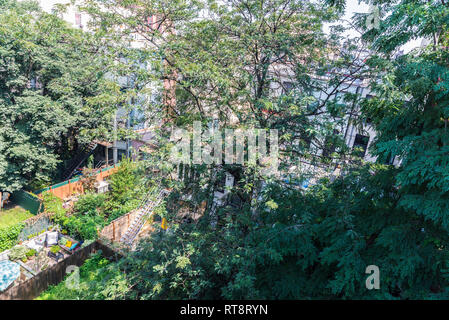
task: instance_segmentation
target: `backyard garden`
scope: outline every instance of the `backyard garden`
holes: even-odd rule
[[[10,287],[18,284],[34,276],[69,256],[75,251],[91,243],[97,239],[101,229],[113,220],[134,209],[139,205],[141,192],[143,175],[138,162],[123,161],[119,169],[109,177],[109,190],[105,193],[94,193],[93,184],[87,181],[84,189],[85,193],[77,196],[77,200],[72,206],[64,206],[64,200],[47,191],[40,196],[46,211],[38,216],[34,216],[19,207],[12,208],[0,214],[0,271],[5,275],[4,282],[0,281],[0,292]],[[96,258],[86,265],[91,269],[98,262],[101,266],[106,262],[101,262]]]
[[[138,207],[144,192],[142,180],[144,176],[140,163],[123,160],[118,171],[110,176],[109,181],[109,191],[105,193],[95,193],[92,187],[86,187],[87,192],[79,197],[72,207],[64,208],[62,200],[52,194],[47,192],[43,194],[43,200],[45,211],[51,214],[51,220],[62,227],[62,232],[70,235],[76,238],[93,240],[97,238],[99,231],[113,220],[125,214]],[[86,186],[90,184],[87,180]]]

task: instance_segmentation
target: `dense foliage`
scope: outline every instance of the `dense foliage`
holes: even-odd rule
[[[40,300],[77,300],[81,299],[92,300],[116,299],[121,297],[121,292],[126,290],[126,283],[124,275],[115,269],[110,268],[111,264],[108,260],[101,256],[101,251],[87,259],[79,270],[79,284],[70,279],[74,274],[68,275],[62,282],[55,286],[52,286],[35,299]],[[117,286],[117,292],[111,291],[113,285]],[[106,288],[103,286],[105,282],[110,285]]]
[[[133,14],[102,15],[99,3],[115,6],[119,3],[86,1],[92,14],[115,25],[125,25],[134,30],[144,30],[144,37],[161,51],[166,63],[165,76],[176,81],[176,106],[169,105],[169,115],[177,125],[189,128],[194,120],[202,120],[205,125],[215,118],[222,125],[238,127],[255,126],[279,129],[284,162],[291,167],[312,155],[314,147],[325,148],[333,145],[330,156],[342,165],[342,174],[332,182],[325,179],[305,192],[281,180],[266,180],[263,189],[256,169],[233,166],[196,166],[177,187],[179,194],[190,193],[189,208],[195,211],[203,200],[210,203],[201,219],[187,223],[177,215],[178,206],[168,207],[169,231],[156,232],[120,265],[134,289],[129,296],[147,299],[171,299],[182,298],[205,299],[227,298],[304,299],[354,298],[415,299],[443,297],[448,287],[447,264],[449,193],[447,164],[448,160],[448,59],[447,52],[449,7],[442,1],[373,1],[380,9],[380,28],[368,29],[365,15],[357,15],[354,21],[363,32],[363,42],[372,52],[361,63],[352,57],[356,54],[350,44],[338,54],[340,59],[329,59],[326,49],[337,52],[338,31],[329,39],[320,33],[322,21],[332,21],[341,10],[342,1],[326,1],[316,6],[306,1],[231,1],[222,6],[222,2],[184,1],[176,2],[135,0],[124,4]],[[361,105],[362,119],[371,121],[378,135],[371,151],[377,158],[377,164],[341,161],[354,159],[338,138],[338,121],[352,111],[353,101]],[[375,98],[367,99],[347,94],[340,100],[330,97],[317,100],[312,91],[342,91],[341,83],[369,77]],[[210,204],[216,181],[224,170],[233,173],[237,181],[225,206],[219,209]],[[275,65],[284,65],[293,66],[293,90],[286,91],[279,97],[272,95],[273,84],[282,81],[278,74],[267,72]],[[171,10],[161,20],[173,21],[165,29],[176,28],[176,35],[147,29],[145,16],[168,6]],[[402,44],[420,35],[432,41],[428,46],[401,56],[396,54]],[[381,273],[381,290],[367,290],[365,268],[373,264],[379,266]],[[348,70],[349,79],[337,73],[322,83],[310,75],[325,75],[336,68]],[[211,15],[195,16],[199,8],[206,10]],[[396,168],[388,164],[396,156],[400,163]],[[324,145],[313,145],[317,139]],[[167,142],[162,141],[162,153]]]
[[[139,205],[142,195],[140,192],[141,188],[142,172],[139,171],[139,164],[125,160],[121,164],[116,172],[109,177],[110,185],[110,191],[103,194],[90,193],[88,192],[80,196],[71,209],[64,209],[62,205],[62,200],[48,192],[43,192],[43,201],[46,212],[50,214],[52,221],[58,224],[75,238],[88,239],[96,239],[99,231],[113,220],[134,209]]]
[[[93,36],[73,28],[56,15],[43,12],[35,2],[0,1],[0,190],[11,192],[26,186],[33,190],[47,184],[54,178],[58,178],[58,164],[64,165],[61,160],[70,159],[82,144],[90,141],[93,132],[101,131],[110,121],[109,115],[114,104],[105,105],[91,99],[109,91],[107,82],[103,76],[106,71],[102,46]]]
[[[140,0],[118,1],[84,0],[81,7],[92,15],[92,27],[95,32],[116,39],[141,36],[150,49],[143,48],[139,57],[163,61],[147,71],[135,71],[143,78],[156,78],[176,84],[175,100],[165,99],[166,120],[157,133],[158,147],[145,163],[154,171],[147,179],[161,187],[173,187],[173,192],[160,213],[168,222],[169,230],[165,231],[157,226],[150,238],[142,240],[137,249],[117,263],[107,263],[97,256],[86,264],[82,289],[68,292],[62,285],[52,289],[47,297],[97,299],[422,299],[447,298],[449,291],[448,263],[449,227],[449,108],[449,30],[449,5],[443,1],[380,0],[372,2],[380,8],[380,28],[369,28],[365,15],[357,15],[353,21],[363,33],[361,42],[370,52],[360,60],[354,42],[339,43],[339,27],[329,37],[322,32],[323,23],[335,21],[341,13],[343,1],[250,0],[218,1],[184,0]],[[235,128],[278,129],[280,134],[281,171],[303,180],[301,173],[288,171],[304,162],[326,165],[332,162],[341,166],[341,174],[326,178],[304,191],[284,176],[264,178],[257,166],[211,164],[185,167],[181,179],[173,180],[173,166],[166,160],[173,141],[168,140],[174,125],[191,130],[194,120],[200,120],[205,127],[217,120],[220,125]],[[57,204],[54,219],[82,238],[94,238],[97,228],[136,205],[144,189],[140,177],[146,170],[125,161],[111,180],[111,192],[107,196],[87,194],[80,199],[70,216]],[[366,164],[346,147],[340,126],[347,116],[360,112],[360,121],[370,121],[378,133],[370,152],[377,157],[376,163]],[[212,198],[225,172],[232,173],[236,183],[221,206]],[[364,99],[356,94],[338,94],[355,80],[370,80],[373,97]],[[380,268],[380,290],[367,290],[365,270],[371,264]],[[402,45],[419,36],[431,42],[406,54],[398,54]],[[284,87],[284,76],[275,67],[288,74],[291,85],[273,94],[275,86]],[[200,218],[182,216],[184,211],[202,213]],[[326,154],[316,155],[316,149],[325,149]],[[157,16],[149,25],[149,16]],[[100,272],[102,266],[107,266],[107,272]]]
[[[17,240],[19,235],[23,228],[24,228],[25,224],[21,222],[18,223],[8,227],[2,228],[0,230],[0,252],[11,248],[15,245],[17,244]]]
[[[33,215],[28,211],[18,206],[15,207],[7,209],[3,209],[0,213],[0,229],[4,227],[7,227],[16,224],[29,218],[33,217]]]
[[[144,171],[141,162],[132,162],[125,158],[120,164],[118,171],[111,176],[109,180],[110,186],[110,191],[108,194],[108,200],[105,204],[105,209],[109,217],[117,217],[125,213],[130,211],[138,206],[145,190],[143,186]]]

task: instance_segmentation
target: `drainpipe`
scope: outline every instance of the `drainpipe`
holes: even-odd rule
[[[110,166],[109,165],[108,153],[108,149],[109,149],[107,145],[108,142],[106,142],[105,151],[105,157],[106,167]]]
[[[118,160],[117,149],[117,115],[115,112],[113,122],[113,160],[114,165],[117,164]]]
[[[126,144],[126,155],[129,160],[130,158],[130,140],[128,136]],[[129,135],[130,124],[130,120],[131,112],[128,112],[127,117],[127,129]],[[133,99],[131,99],[131,104],[133,104]]]
[[[344,137],[345,143],[347,143],[348,147],[351,147],[349,146],[351,139],[354,128],[354,127],[355,126],[351,125],[352,115],[357,106],[355,105],[358,93],[362,94],[364,89],[359,86],[357,86],[356,91],[356,97],[353,102],[351,108],[351,110],[347,124]],[[349,137],[349,139],[347,142],[347,137],[350,124],[351,126],[351,133]]]

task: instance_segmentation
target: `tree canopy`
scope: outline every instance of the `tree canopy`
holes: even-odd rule
[[[369,28],[365,22],[368,14],[357,14],[352,21],[363,32],[359,39],[343,41],[341,26],[334,27],[330,36],[323,32],[323,23],[340,21],[345,1],[254,0],[131,0],[125,1],[83,0],[79,7],[91,15],[91,27],[97,40],[114,39],[118,49],[137,39],[142,46],[127,53],[151,64],[152,68],[139,68],[134,59],[123,59],[123,50],[107,51],[120,63],[115,72],[133,71],[141,85],[132,87],[132,94],[144,93],[149,82],[155,80],[168,85],[165,98],[157,105],[148,105],[148,111],[165,118],[156,130],[158,147],[145,162],[149,181],[173,189],[164,209],[157,212],[169,222],[169,231],[158,229],[140,243],[136,251],[108,267],[117,279],[100,279],[102,292],[111,292],[110,298],[159,299],[428,299],[447,298],[449,283],[447,272],[449,232],[449,139],[448,4],[444,1],[381,0],[372,2],[380,11],[379,28]],[[77,52],[65,52],[65,42],[85,44],[80,32],[70,29],[68,39],[60,34],[33,41],[6,40],[1,46],[0,57],[25,57],[23,63],[8,64],[8,81],[0,82],[3,97],[0,103],[6,121],[0,137],[1,146],[11,143],[11,151],[1,153],[4,170],[15,170],[20,162],[8,160],[35,149],[21,147],[34,139],[41,142],[42,164],[32,171],[13,175],[16,185],[50,171],[58,160],[51,152],[61,135],[68,137],[71,129],[81,131],[75,119],[84,106],[83,100],[98,94],[98,87],[91,85],[85,93],[78,77],[69,77],[78,60]],[[221,127],[279,129],[280,176],[264,177],[257,166],[206,164],[184,166],[182,179],[172,179],[176,167],[169,162],[170,136],[175,126],[190,129],[196,119],[209,128],[216,120]],[[369,120],[378,134],[369,151],[377,158],[374,163],[365,162],[346,146],[343,125],[348,118],[358,127]],[[305,191],[293,183],[304,180],[304,172],[297,170],[304,162],[329,168],[331,164],[341,166],[341,175],[325,176]],[[231,173],[236,180],[222,206],[214,203],[214,195],[225,173]],[[365,284],[369,264],[380,268],[380,290],[368,290]],[[27,88],[27,68],[35,66],[44,89],[41,93]],[[358,81],[369,81],[373,97],[367,98],[345,90]],[[403,44],[422,36],[429,43],[404,55],[400,51]],[[10,26],[33,39],[39,39],[40,32],[27,31],[18,20]],[[0,18],[12,22],[23,9],[1,13]],[[56,17],[42,13],[41,21],[64,26]],[[119,176],[112,187],[118,187],[134,179]],[[201,214],[198,219],[179,215],[186,211]],[[27,50],[36,50],[36,63],[31,63]],[[118,202],[130,198],[132,191],[119,194]],[[59,58],[55,61],[45,57],[49,52]],[[50,130],[38,130],[46,120]],[[316,149],[325,149],[327,154],[317,154]],[[47,110],[51,113],[38,114],[36,110]],[[28,131],[23,128],[25,114]],[[89,104],[92,111],[103,112]],[[103,101],[101,96],[90,101]],[[57,55],[59,49],[68,54]],[[391,165],[393,157],[399,165]],[[64,116],[56,117],[63,110]]]
[[[332,51],[338,36],[326,37],[321,31],[321,22],[334,20],[341,11],[342,2],[327,2],[329,6],[301,1],[231,1],[222,6],[214,2],[171,2],[166,18],[173,23],[178,32],[162,36],[151,31],[146,34],[159,39],[153,43],[164,51],[170,75],[176,75],[177,93],[176,110],[171,114],[178,125],[191,123],[193,119],[213,118],[215,112],[225,124],[230,113],[236,116],[238,125],[252,125],[281,129],[283,146],[288,145],[288,135],[301,137],[310,132],[320,132],[322,137],[335,127],[316,115],[339,118],[350,110],[354,99],[361,107],[361,120],[371,120],[378,135],[370,151],[377,156],[377,164],[342,162],[344,173],[333,182],[325,179],[305,193],[275,179],[268,182],[254,200],[254,191],[260,178],[247,168],[242,170],[230,194],[240,200],[215,211],[210,206],[198,221],[186,224],[177,219],[176,210],[167,210],[172,232],[159,231],[142,243],[140,249],[122,262],[131,284],[135,284],[131,296],[143,298],[238,299],[430,299],[445,296],[448,286],[446,273],[447,253],[448,178],[447,91],[447,33],[448,5],[439,1],[376,1],[381,13],[380,29],[367,30],[364,22],[367,15],[356,16],[354,22],[364,29],[361,42],[372,53],[363,61],[352,59],[357,52],[350,42],[337,59],[331,60],[326,50]],[[353,71],[350,79],[370,79],[374,98],[369,99],[348,95],[340,102],[330,99],[317,100],[311,92],[335,87],[340,90],[349,79],[337,73],[322,83],[313,78],[337,67]],[[156,11],[166,3],[162,1],[137,1],[129,4],[132,15],[119,21],[135,26],[144,23],[148,8]],[[276,74],[268,71],[274,65],[291,66],[293,89],[275,97],[269,92],[272,84],[280,81]],[[203,175],[189,180],[190,186],[207,192],[194,194],[199,203],[213,190],[213,175]],[[379,266],[381,274],[381,290],[367,290],[365,268],[371,264]],[[404,55],[395,54],[405,42],[422,35],[431,40],[429,45]],[[309,146],[293,145],[284,155],[290,166],[312,151]],[[204,17],[192,16],[200,4],[207,13]],[[349,159],[348,150],[341,146],[339,159]],[[401,161],[398,167],[385,164],[395,156]]]
[[[0,169],[0,190],[12,192],[23,187],[36,188],[43,184],[48,184],[53,178],[58,177],[56,169],[61,160],[70,159],[79,144],[90,142],[92,130],[107,131],[111,113],[116,106],[104,104],[88,99],[112,91],[105,76],[107,70],[104,49],[94,36],[73,28],[55,14],[44,13],[34,2],[17,2],[8,0],[0,3]]]

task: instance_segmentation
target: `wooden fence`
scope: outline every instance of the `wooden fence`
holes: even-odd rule
[[[126,232],[134,220],[138,215],[140,211],[138,208],[114,220],[108,225],[103,228],[99,236],[106,238],[110,241],[114,242],[118,242],[120,239]]]
[[[11,194],[10,201],[16,204],[35,215],[36,215],[44,211],[44,207],[40,199],[38,198],[34,195],[29,193],[22,190],[18,190]]]
[[[74,194],[80,194],[84,193],[83,187],[79,177],[78,177],[56,184],[47,188],[41,189],[34,192],[35,194],[39,194],[46,191],[50,192],[59,198],[64,199]],[[108,168],[100,169],[96,177],[96,181],[102,181],[109,176],[118,170],[118,165],[115,165]]]
[[[39,273],[35,276],[16,286],[11,287],[0,294],[0,300],[31,300],[37,297],[51,285],[55,285],[61,282],[67,274],[66,273],[67,267],[72,265],[81,266],[85,260],[89,258],[91,254],[101,250],[103,256],[111,260],[118,260],[122,255],[117,251],[107,246],[100,241],[96,241],[80,249],[58,263]]]

